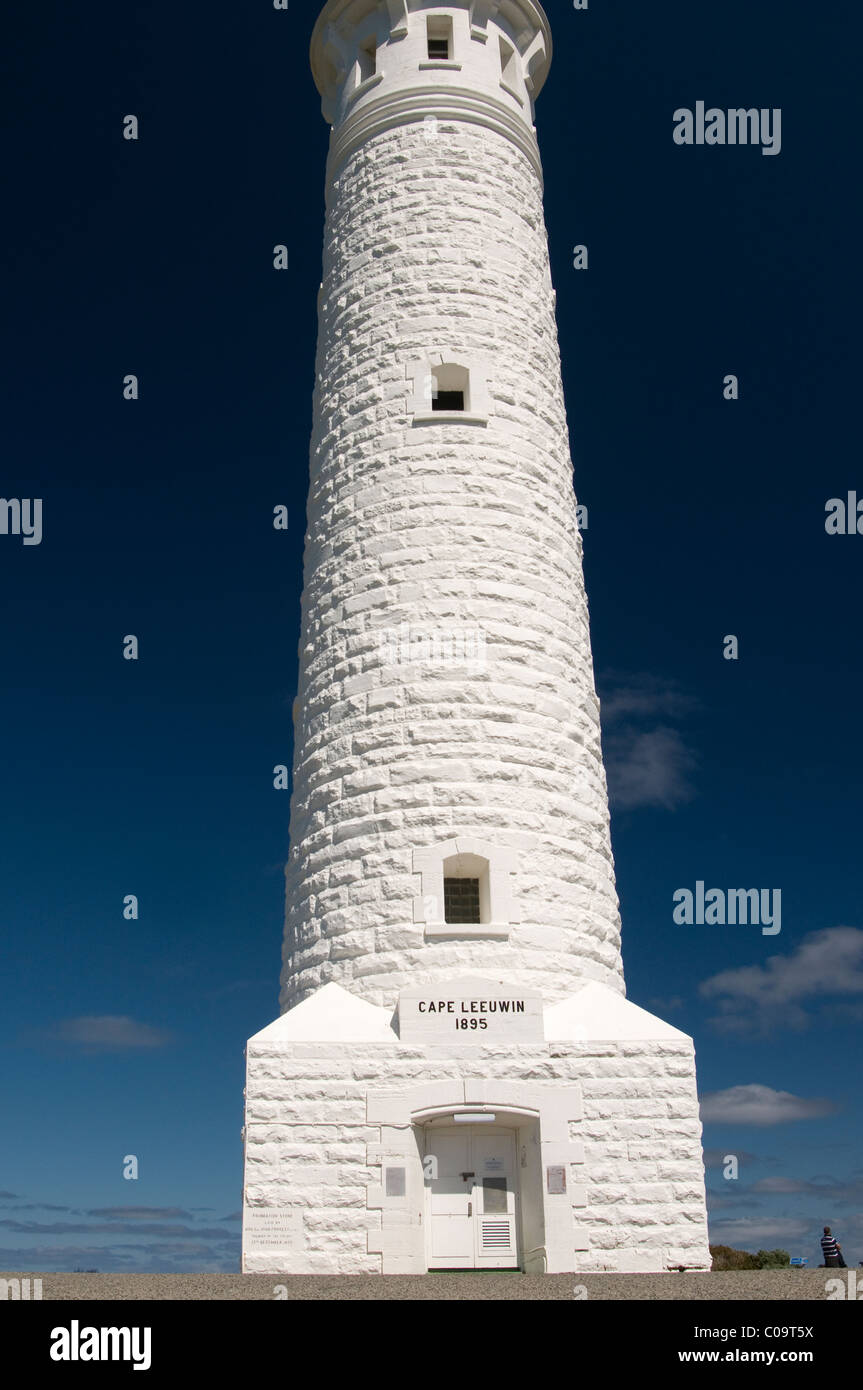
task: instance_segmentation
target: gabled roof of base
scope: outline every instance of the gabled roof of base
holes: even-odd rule
[[[335,983],[330,983],[317,990],[315,994],[295,1006],[251,1038],[249,1042],[302,1041],[398,1041],[391,1024],[392,1010],[372,1005],[350,993]]]
[[[654,1015],[627,1000],[623,995],[597,982],[586,983],[576,994],[546,1009],[543,1015],[546,1041],[641,1041],[660,1040],[692,1042],[691,1037]]]

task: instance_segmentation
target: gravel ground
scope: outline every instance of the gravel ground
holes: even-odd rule
[[[626,1300],[724,1301],[751,1300],[826,1301],[825,1280],[839,1276],[847,1283],[847,1270],[801,1269],[691,1274],[604,1274],[526,1275],[515,1273],[454,1273],[413,1276],[297,1276],[213,1274],[124,1274],[53,1273],[14,1275],[0,1273],[0,1278],[30,1278],[42,1278],[42,1301],[117,1300],[188,1300],[203,1301],[274,1300],[277,1285],[284,1284],[290,1301],[419,1300],[516,1300],[541,1301],[572,1300],[579,1285],[586,1288],[588,1300]]]

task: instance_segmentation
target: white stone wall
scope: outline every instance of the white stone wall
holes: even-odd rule
[[[539,176],[519,143],[473,119],[440,119],[430,133],[418,94],[416,119],[375,133],[331,170],[320,314],[304,587],[282,999],[284,1009],[330,980],[373,1002],[392,1002],[401,986],[494,965],[496,973],[559,999],[587,976],[623,992],[618,915],[584,586]],[[506,941],[427,940],[412,906],[421,889],[412,854],[461,836],[495,843],[517,854],[518,869],[510,877],[515,919]],[[411,423],[416,361],[473,363],[487,376],[488,411],[486,423]],[[484,669],[387,661],[383,644],[404,625],[414,632],[482,630]]]
[[[510,1094],[548,1097],[552,1106],[562,1093],[581,1088],[583,1117],[570,1123],[569,1143],[546,1151],[542,1162],[562,1162],[569,1154],[566,1198],[546,1198],[545,1241],[549,1271],[663,1271],[674,1265],[710,1268],[692,1045],[688,1042],[571,1043],[462,1047],[456,1056],[434,1047],[360,1043],[253,1042],[248,1047],[245,1198],[249,1205],[299,1208],[302,1219],[294,1250],[279,1255],[246,1253],[246,1272],[321,1273],[386,1273],[424,1269],[422,1230],[404,1213],[405,1241],[386,1259],[381,1190],[383,1157],[411,1152],[410,1126],[369,1121],[377,1116],[392,1119],[380,1095],[447,1092],[447,1080],[492,1103]],[[412,1202],[421,1210],[421,1172],[417,1158]]]
[[[552,1053],[582,1079],[584,1118],[577,1130],[585,1149],[584,1177],[587,1201],[582,1219],[589,1237],[590,1251],[577,1254],[576,1270],[628,1272],[662,1269],[678,1264],[710,1268],[706,1217],[700,1120],[692,1046],[681,1043],[651,1041],[552,1045]]]

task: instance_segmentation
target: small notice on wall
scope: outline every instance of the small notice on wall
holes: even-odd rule
[[[247,1253],[288,1250],[297,1248],[302,1243],[302,1214],[298,1207],[245,1207],[243,1222],[243,1243]]]
[[[387,1197],[404,1197],[406,1190],[406,1168],[401,1167],[386,1167],[385,1172],[385,1192]]]
[[[559,1195],[566,1192],[566,1170],[565,1166],[549,1166],[547,1169],[547,1193],[554,1195]]]

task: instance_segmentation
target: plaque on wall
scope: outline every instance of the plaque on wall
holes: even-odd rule
[[[425,986],[412,986],[400,992],[398,1009],[400,1038],[404,1041],[445,1045],[509,1042],[544,1042],[543,1001],[539,991],[489,979],[458,978]]]
[[[386,1167],[385,1172],[385,1192],[387,1197],[404,1197],[406,1192],[406,1167]]]
[[[566,1170],[565,1166],[549,1166],[547,1169],[547,1190],[549,1194],[558,1195],[562,1194],[566,1192]]]
[[[297,1207],[245,1207],[243,1219],[243,1242],[246,1253],[254,1253],[292,1250],[301,1246],[303,1230],[301,1210]]]

